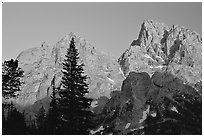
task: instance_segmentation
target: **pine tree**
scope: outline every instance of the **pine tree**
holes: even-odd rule
[[[15,61],[12,59],[8,61],[4,61],[4,63],[2,65],[2,96],[5,98],[9,98],[16,97],[18,95],[17,92],[20,91],[20,87],[22,83],[21,78],[23,77],[23,73],[24,73],[22,69],[18,66],[18,60],[15,60]]]
[[[3,98],[2,103],[3,115],[4,116],[4,112],[8,112],[13,115],[14,112],[14,114],[16,113],[20,118],[22,120],[20,115],[19,113],[14,107],[12,102],[8,103],[7,100],[8,99],[17,97],[18,93],[16,92],[20,91],[20,87],[23,82],[21,80],[22,76],[23,78],[23,73],[24,73],[22,69],[18,66],[18,60],[14,60],[12,59],[8,61],[4,61],[4,62],[2,65],[2,96]],[[9,120],[5,120],[5,116],[4,118],[3,116],[3,125],[2,124],[5,133],[5,135],[11,126],[12,129],[14,124],[9,125],[9,122],[13,120],[10,118],[13,118],[15,120],[16,117],[10,117],[6,118]],[[16,127],[17,130],[20,127]],[[19,120],[18,117],[17,120]],[[22,121],[21,123],[23,123]]]
[[[6,134],[6,121],[4,109],[2,106],[2,134]]]
[[[91,126],[92,126],[91,121],[92,112],[90,111],[91,99],[86,98],[85,96],[88,92],[88,86],[86,82],[87,77],[84,73],[83,68],[83,64],[78,64],[77,62],[79,58],[79,54],[77,49],[75,47],[74,38],[72,38],[72,39],[69,46],[71,46],[67,49],[67,53],[64,60],[62,74],[63,72],[62,83],[63,87],[59,92],[59,105],[61,114],[60,131],[61,134],[89,134]]]
[[[25,135],[27,131],[27,127],[26,126],[24,112],[23,114],[18,111],[17,110],[13,105],[11,105],[8,113],[8,117],[6,121],[6,127],[5,134],[10,135]]]
[[[58,115],[57,103],[56,94],[55,79],[55,75],[53,79],[51,82],[52,89],[53,91],[52,90],[51,100],[50,107],[46,118],[47,130],[46,128],[47,133],[45,134],[49,134],[53,135],[57,133],[57,130],[58,126],[57,128],[59,113]]]
[[[37,115],[36,121],[37,125],[37,128],[39,133],[37,134],[43,135],[41,134],[45,134],[45,117],[46,119],[45,110],[43,106],[42,106],[39,111]]]

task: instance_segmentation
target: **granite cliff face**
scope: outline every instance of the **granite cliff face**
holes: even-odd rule
[[[169,72],[196,88],[201,87],[202,69],[202,40],[197,33],[180,26],[175,25],[170,28],[164,24],[149,20],[142,22],[140,33],[136,41],[135,39],[130,46],[121,56],[118,60],[118,62],[110,56],[103,53],[99,52],[84,39],[73,33],[71,33],[63,38],[52,47],[44,43],[39,47],[26,50],[19,54],[17,58],[19,61],[19,66],[25,71],[25,75],[24,79],[25,83],[22,87],[22,91],[20,96],[17,101],[17,103],[25,106],[34,104],[37,101],[49,96],[52,91],[50,89],[51,80],[56,76],[56,84],[59,88],[62,75],[61,71],[62,67],[62,63],[71,38],[75,37],[76,45],[79,51],[80,58],[79,63],[84,63],[85,65],[84,69],[89,78],[88,81],[90,93],[86,96],[96,99],[102,96],[110,98],[110,91],[119,90],[124,79],[131,71],[140,72],[147,72],[150,76],[157,71],[163,71]]]
[[[151,20],[143,21],[139,35],[137,39],[133,41],[129,48],[122,54],[118,61],[123,71],[125,76],[127,76],[129,72],[133,71],[140,72],[147,72],[150,76],[156,71],[165,70],[171,73],[181,79],[186,83],[193,85],[200,82],[202,79],[202,40],[200,36],[195,32],[180,26],[174,25],[170,28],[163,24]]]
[[[78,49],[80,58],[78,63],[84,63],[84,68],[85,74],[89,77],[87,81],[89,85],[89,94],[86,96],[96,99],[102,96],[109,98],[111,91],[116,90],[120,90],[121,85],[124,78],[123,74],[117,62],[117,60],[103,53],[99,52],[84,39],[73,33],[66,36],[58,42],[52,47],[49,46],[44,42],[41,47],[34,48],[26,50],[19,54],[17,58],[19,61],[19,66],[25,71],[23,80],[25,83],[22,87],[21,93],[18,99],[17,98],[17,103],[24,106],[33,104],[37,101],[50,96],[51,92],[52,92],[50,87],[52,78],[55,76],[55,82],[57,87],[61,87],[60,83],[62,75],[61,71],[62,69],[62,63],[64,59],[66,51],[69,46],[69,43],[72,37],[74,37],[76,46]]]
[[[143,134],[138,130],[144,128],[145,124],[145,120],[148,116],[155,117],[158,115],[154,110],[153,106],[148,104],[149,100],[158,105],[165,99],[163,98],[170,100],[170,105],[163,110],[161,105],[161,111],[167,111],[178,114],[178,105],[176,107],[174,98],[176,94],[180,93],[184,94],[186,93],[191,94],[196,97],[201,98],[202,84],[202,40],[198,34],[183,27],[174,25],[170,28],[163,24],[149,20],[143,22],[138,39],[133,41],[129,48],[122,54],[118,61],[126,78],[123,82],[120,92],[117,91],[112,93],[111,99],[107,100],[103,99],[99,100],[99,105],[93,109],[98,116],[97,120],[99,127],[91,133],[98,134]],[[107,103],[102,103],[102,100]]]
[[[140,32],[138,38],[132,42],[130,46],[120,57],[118,61],[110,56],[98,51],[85,40],[76,34],[71,33],[63,38],[52,47],[44,43],[40,47],[29,49],[20,53],[18,57],[19,65],[25,72],[23,80],[26,84],[22,85],[22,90],[17,102],[20,106],[32,106],[26,110],[29,112],[37,113],[39,106],[44,105],[49,105],[49,99],[51,92],[51,82],[54,77],[56,86],[60,87],[62,65],[71,38],[74,37],[80,58],[78,63],[84,63],[84,68],[85,74],[89,77],[87,81],[89,85],[89,93],[87,97],[93,98],[92,109],[97,116],[96,122],[99,127],[91,133],[95,134],[109,134],[110,129],[118,134],[122,134],[133,133],[144,126],[144,121],[148,115],[156,115],[156,113],[151,111],[150,105],[146,103],[151,99],[155,104],[165,96],[171,100],[174,93],[178,91],[186,92],[187,91],[194,93],[201,95],[202,87],[202,40],[197,33],[180,26],[175,25],[170,28],[164,24],[149,20],[142,23]],[[175,106],[169,106],[170,110],[175,110]]]

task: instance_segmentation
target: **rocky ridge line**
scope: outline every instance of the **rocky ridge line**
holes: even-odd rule
[[[158,23],[157,21],[147,20],[142,23],[140,32],[137,40],[133,40],[130,46],[121,56],[118,61],[123,71],[125,76],[127,76],[129,72],[133,71],[140,72],[147,72],[151,76],[155,71],[159,71],[164,70],[171,73],[181,79],[186,83],[190,83],[193,87],[196,83],[200,83],[202,80],[202,40],[200,36],[195,32],[178,25],[174,25],[170,28],[162,23]]]
[[[89,89],[90,93],[86,96],[96,99],[101,96],[105,96],[109,98],[111,91],[115,90],[120,89],[122,82],[124,78],[116,59],[113,58],[103,53],[99,52],[84,39],[74,33],[71,33],[63,38],[52,47],[49,46],[44,42],[41,47],[34,48],[26,50],[19,54],[17,58],[19,61],[19,66],[24,70],[25,74],[23,80],[25,83],[22,87],[21,93],[18,99],[17,98],[17,103],[24,106],[33,104],[37,101],[50,96],[51,92],[52,92],[50,87],[52,78],[56,76],[55,82],[57,87],[61,87],[60,83],[62,75],[61,71],[62,69],[62,63],[64,59],[66,52],[67,48],[69,47],[69,43],[72,37],[75,39],[75,43],[77,48],[79,52],[79,63],[84,63],[84,68],[85,74],[89,77],[87,82],[89,85]]]

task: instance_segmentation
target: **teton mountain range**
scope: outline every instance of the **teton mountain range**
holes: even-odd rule
[[[89,94],[86,96],[94,99],[92,106],[94,111],[99,114],[105,109],[108,110],[113,108],[115,104],[119,104],[123,107],[128,100],[133,103],[134,113],[138,114],[136,118],[126,121],[119,122],[122,128],[133,128],[135,125],[140,126],[149,108],[144,105],[147,93],[151,92],[157,88],[152,85],[156,84],[162,88],[176,79],[179,79],[175,85],[180,86],[178,83],[185,87],[185,85],[189,85],[201,94],[202,80],[202,40],[199,34],[184,27],[176,25],[169,27],[162,23],[150,20],[145,20],[142,24],[139,32],[139,36],[133,40],[131,44],[123,54],[117,59],[99,51],[86,40],[75,33],[71,33],[63,38],[53,46],[50,46],[44,43],[39,47],[29,49],[22,52],[18,55],[19,65],[24,71],[24,73],[22,89],[19,96],[16,101],[16,104],[27,110],[29,114],[34,113],[43,105],[45,108],[49,106],[49,99],[52,92],[51,82],[55,76],[55,82],[57,87],[61,87],[60,83],[62,75],[62,63],[71,38],[75,38],[76,46],[79,49],[80,63],[84,63],[84,69],[85,73],[88,77],[87,83],[89,84]],[[164,74],[164,73],[172,74],[172,77]],[[135,72],[143,72],[139,74]],[[130,123],[128,127],[126,123]],[[120,112],[120,114],[124,113],[127,112]],[[115,100],[119,101],[116,103]]]

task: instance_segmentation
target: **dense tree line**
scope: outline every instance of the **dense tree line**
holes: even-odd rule
[[[10,59],[12,60],[4,61],[4,63],[2,65],[2,109],[2,134],[26,134],[26,125],[25,120],[24,113],[21,113],[15,108],[11,99],[17,97],[20,90],[20,87],[22,83],[23,83],[21,79],[23,76],[23,71],[18,65],[18,60],[16,60]]]

